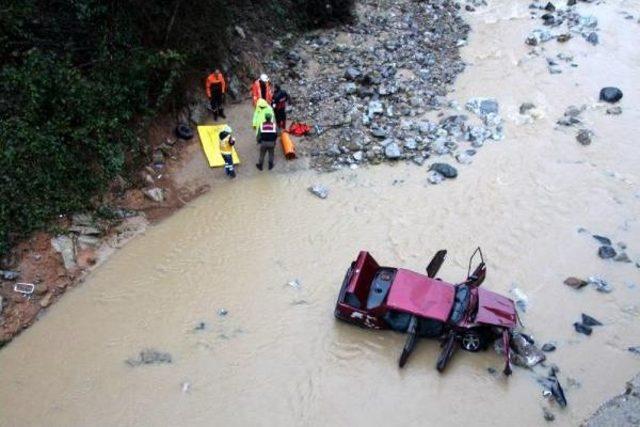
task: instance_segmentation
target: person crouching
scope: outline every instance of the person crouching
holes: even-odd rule
[[[220,151],[225,163],[225,173],[231,178],[236,178],[235,168],[233,162],[233,146],[235,145],[235,141],[231,135],[232,134],[232,130],[229,126],[225,126],[223,130],[219,133],[220,147]]]
[[[259,170],[263,170],[263,165],[265,154],[268,153],[268,169],[271,170],[274,165],[274,152],[277,136],[277,130],[276,126],[273,122],[273,116],[270,112],[265,115],[265,121],[260,126],[257,136],[257,142],[260,146],[259,151],[259,160],[256,166]]]

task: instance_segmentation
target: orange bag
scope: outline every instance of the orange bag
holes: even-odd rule
[[[286,159],[291,160],[296,158],[295,146],[288,132],[286,131],[282,131],[281,136],[281,143],[285,157]]]

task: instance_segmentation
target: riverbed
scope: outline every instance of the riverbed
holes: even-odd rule
[[[543,425],[542,407],[550,408],[560,425],[577,425],[639,370],[640,359],[626,349],[640,344],[640,271],[634,264],[640,257],[640,181],[637,125],[640,121],[639,34],[640,7],[630,0],[581,5],[581,13],[593,13],[600,23],[600,44],[594,47],[581,38],[544,45],[548,52],[571,52],[578,67],[565,67],[562,74],[550,74],[544,57],[531,57],[523,39],[541,23],[529,18],[528,3],[498,0],[465,15],[473,28],[462,54],[468,65],[449,97],[462,105],[473,96],[496,97],[505,123],[505,140],[484,145],[469,166],[458,166],[459,177],[434,186],[428,183],[426,168],[403,162],[323,174],[279,162],[273,173],[258,173],[253,166],[255,146],[248,140],[241,153],[246,160],[234,181],[223,181],[220,169],[209,173],[212,190],[127,245],[47,312],[43,318],[0,352],[0,425],[416,425]],[[540,343],[554,341],[558,347],[547,359],[558,366],[569,404],[564,410],[544,399],[535,373],[517,367],[510,378],[488,372],[488,368],[501,369],[501,358],[492,350],[476,354],[458,352],[443,375],[435,370],[438,342],[422,340],[404,370],[396,366],[405,337],[393,332],[372,332],[335,321],[332,313],[344,272],[359,250],[368,249],[381,264],[423,271],[433,252],[446,247],[450,254],[439,275],[453,282],[465,279],[468,257],[481,245],[489,267],[484,287],[506,295],[515,286],[528,296],[528,309],[520,315],[527,331]],[[575,129],[553,129],[568,105],[587,105],[582,117],[595,134],[592,145],[582,146],[575,139]],[[625,241],[632,264],[599,259],[591,233],[609,236],[614,242]],[[619,86],[624,92],[621,115],[609,115],[596,99],[602,86]],[[578,291],[562,284],[567,276],[603,276],[615,289],[606,295],[589,286]],[[124,362],[148,347],[171,353],[173,363],[132,367]],[[577,334],[571,325],[585,312],[603,322],[589,337]],[[518,113],[522,102],[533,102],[541,114],[531,121]],[[306,188],[319,182],[330,189],[326,201],[313,197]],[[238,107],[236,121],[250,123],[250,109]],[[621,10],[634,14],[635,20],[626,20]]]

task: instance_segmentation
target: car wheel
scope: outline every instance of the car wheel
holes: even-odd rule
[[[483,345],[483,339],[478,331],[471,330],[464,333],[461,340],[462,348],[470,352],[476,352],[482,349]]]

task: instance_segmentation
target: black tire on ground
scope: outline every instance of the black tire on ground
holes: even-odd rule
[[[175,132],[177,137],[185,140],[189,140],[193,138],[194,134],[193,130],[188,126],[184,124],[180,124],[176,127]]]
[[[472,329],[472,330],[467,331],[462,335],[461,342],[461,347],[465,350],[471,352],[477,352],[485,348],[485,340],[484,336],[480,331]]]

